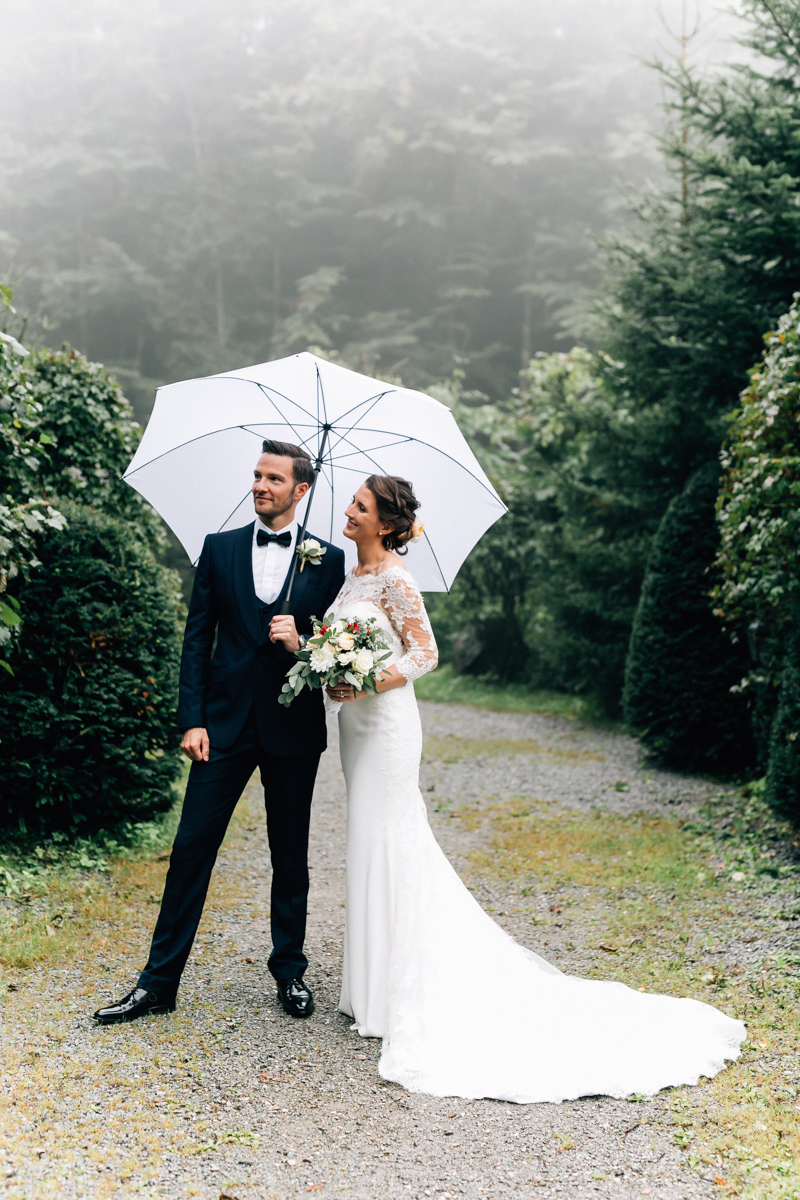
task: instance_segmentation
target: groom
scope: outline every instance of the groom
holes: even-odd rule
[[[292,654],[312,631],[310,616],[323,617],[329,610],[344,580],[344,552],[316,538],[325,551],[318,561],[298,562],[291,597],[291,615],[281,613],[297,548],[296,507],[315,479],[309,454],[293,444],[266,440],[254,473],[255,522],[246,527],[207,536],[199,562],[187,619],[180,672],[178,723],[184,729],[182,747],[192,765],[148,961],[135,988],[116,1004],[97,1010],[94,1018],[103,1025],[174,1010],[179,983],[201,916],[214,863],[233,810],[256,767],[260,769],[272,866],[271,913],[272,953],[268,963],[286,1013],[307,1018],[315,1010],[311,993],[302,980],[308,962],[303,952],[309,882],[307,860],[310,807],[319,758],[327,743],[322,690],[304,689],[286,709],[278,701],[287,670],[296,661]]]

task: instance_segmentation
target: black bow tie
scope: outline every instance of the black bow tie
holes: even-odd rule
[[[260,528],[257,532],[257,545],[261,547],[272,543],[276,543],[286,548],[290,546],[292,539],[291,531],[287,530],[278,534],[268,532]]]

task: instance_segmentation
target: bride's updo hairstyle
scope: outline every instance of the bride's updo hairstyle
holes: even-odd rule
[[[388,551],[393,551],[400,555],[407,554],[407,543],[415,536],[416,510],[421,506],[414,494],[411,483],[401,477],[373,474],[365,481],[366,485],[375,496],[378,514],[381,521],[392,528],[382,539],[383,547]]]

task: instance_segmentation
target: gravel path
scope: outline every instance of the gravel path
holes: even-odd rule
[[[463,1196],[475,1200],[511,1197],[683,1198],[712,1196],[719,1189],[685,1170],[668,1126],[670,1096],[639,1103],[594,1098],[560,1105],[517,1106],[500,1102],[439,1099],[407,1093],[377,1076],[380,1042],[358,1038],[337,1010],[344,911],[345,794],[334,738],[322,764],[314,807],[311,846],[312,886],[307,950],[318,1013],[305,1023],[282,1015],[266,970],[269,942],[264,907],[269,875],[255,784],[245,799],[245,834],[232,838],[217,867],[228,899],[207,911],[174,1015],[101,1030],[86,1019],[93,1006],[129,987],[144,951],[153,907],[143,914],[141,946],[131,956],[110,944],[105,962],[19,973],[18,986],[5,1005],[5,1033],[20,1065],[1,1091],[0,1176],[13,1200],[144,1195],[217,1200],[353,1193],[354,1200]],[[453,804],[480,806],[522,793],[571,807],[689,814],[710,788],[704,782],[640,767],[634,742],[617,734],[587,730],[563,720],[425,703],[422,713],[428,742],[421,779],[436,835],[467,883],[514,935],[569,970],[581,967],[550,928],[548,948],[503,883],[475,874],[467,855],[489,842],[486,827],[466,833],[461,822],[450,819]]]

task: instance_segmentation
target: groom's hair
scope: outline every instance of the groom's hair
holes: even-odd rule
[[[291,457],[293,461],[293,477],[296,484],[305,483],[310,486],[314,479],[314,471],[310,456],[303,448],[291,443],[273,440],[264,440],[262,446],[262,454],[270,454],[283,457]]]

